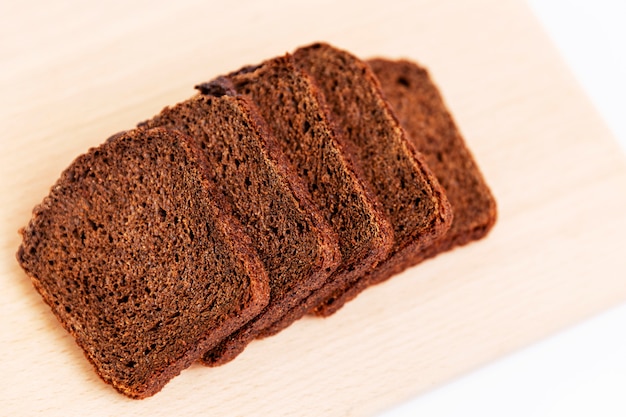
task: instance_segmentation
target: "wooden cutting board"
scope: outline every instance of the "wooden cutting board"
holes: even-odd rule
[[[371,415],[626,299],[626,159],[525,4],[517,0],[445,1],[321,1],[316,4],[283,0],[223,2],[186,1],[166,2],[143,1],[69,2],[21,1],[0,5],[0,200],[0,370],[0,403],[6,415],[246,415]],[[17,230],[28,222],[31,210],[73,158],[110,136],[193,94],[192,85],[224,72],[279,54],[317,40],[326,40],[366,58],[376,55],[416,59],[430,68],[499,202],[499,221],[488,239],[441,256],[367,291],[329,320],[306,318],[275,337],[254,343],[236,361],[214,370],[197,365],[183,372],[154,397],[141,401],[128,400],[98,379],[72,338],[62,329],[16,263],[14,254],[19,244]]]

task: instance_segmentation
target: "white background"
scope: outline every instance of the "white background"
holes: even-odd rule
[[[427,416],[443,417],[472,416],[490,417],[581,416],[626,416],[626,308],[625,304],[513,354],[385,413],[382,417]],[[528,0],[530,4],[559,51],[622,146],[626,151],[626,0],[607,1]],[[623,250],[626,257],[626,236]]]

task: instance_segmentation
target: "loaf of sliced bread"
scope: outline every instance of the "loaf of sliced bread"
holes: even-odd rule
[[[205,352],[259,313],[269,300],[268,279],[260,260],[237,222],[220,209],[195,144],[182,134],[161,129],[139,129],[114,136],[104,144],[77,158],[64,172],[43,202],[34,209],[31,221],[22,231],[23,240],[17,255],[18,261],[28,274],[36,288],[62,324],[74,337],[100,376],[122,393],[134,398],[143,398],[158,392],[166,382],[199,358]]]
[[[408,139],[422,155],[446,192],[454,213],[453,223],[447,234],[424,251],[424,256],[429,257],[458,245],[462,245],[485,236],[493,226],[497,217],[495,200],[462,136],[446,106],[442,97],[426,70],[415,63],[405,60],[393,61],[385,59],[373,59],[368,62],[381,84],[383,94],[408,135]]]
[[[320,287],[334,270],[340,261],[337,237],[311,202],[306,187],[291,170],[283,154],[261,119],[247,99],[226,95],[224,90],[218,88],[209,95],[197,95],[172,107],[165,108],[160,114],[141,125],[149,127],[162,126],[180,131],[195,139],[202,152],[210,173],[209,179],[220,192],[223,204],[243,226],[250,237],[268,272],[270,287],[270,301],[259,315],[205,354],[203,359],[206,365],[217,366],[232,360],[255,338],[265,329],[297,305],[313,291]]]
[[[283,316],[261,335],[266,336],[282,329],[301,317],[335,292],[356,280],[387,255],[393,241],[392,229],[381,209],[375,205],[373,197],[364,188],[343,148],[341,135],[337,133],[330,122],[323,99],[306,74],[296,67],[291,54],[266,61],[257,66],[245,68],[196,87],[206,95],[221,90],[231,95],[243,95],[253,101],[294,170],[306,185],[314,203],[338,236],[342,259],[337,269],[318,290],[314,291],[297,306]]]
[[[449,229],[452,219],[451,209],[443,190],[421,156],[407,140],[406,135],[382,95],[379,84],[367,64],[347,52],[322,43],[318,43],[297,50],[294,54],[297,65],[311,76],[314,82],[323,94],[332,116],[342,130],[351,157],[380,202],[394,230],[394,242],[390,255],[375,268],[384,271],[390,270],[398,271],[410,266],[425,248],[433,244]],[[315,314],[330,315],[356,295],[350,288],[363,289],[392,275],[371,272],[358,279],[355,283],[336,292],[315,309]]]

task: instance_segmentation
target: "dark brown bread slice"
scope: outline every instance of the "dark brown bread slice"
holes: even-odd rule
[[[296,68],[292,56],[288,55],[266,61],[256,67],[248,67],[199,86],[199,90],[206,94],[221,90],[232,95],[244,95],[253,101],[294,170],[305,183],[315,205],[338,235],[342,262],[322,287],[312,293],[262,334],[266,336],[286,327],[337,291],[361,276],[387,255],[393,241],[392,229],[381,210],[373,202],[373,197],[366,192],[354,171],[351,162],[346,159],[340,139],[329,122],[321,96],[306,74]]]
[[[224,203],[241,223],[252,240],[268,272],[271,293],[269,303],[259,315],[206,354],[203,359],[206,365],[218,366],[235,358],[259,333],[301,302],[310,292],[320,287],[341,261],[336,236],[311,203],[305,187],[290,170],[279,148],[247,100],[240,97],[198,95],[161,112],[144,126],[164,126],[182,131],[194,138],[202,149],[211,174],[209,179],[220,191]]]
[[[394,61],[383,59],[373,59],[368,62],[380,82],[385,97],[408,135],[409,140],[424,156],[426,161],[444,189],[453,209],[454,215],[452,226],[446,235],[424,251],[424,258],[429,257],[458,245],[462,245],[485,236],[495,223],[497,215],[496,202],[475,161],[435,85],[431,80],[427,71],[415,63],[404,60]]]
[[[377,269],[369,279],[373,282],[378,282],[404,269],[398,265],[414,265],[449,249],[481,238],[486,235],[493,226],[497,217],[495,200],[454,122],[436,86],[432,83],[426,70],[408,61],[392,61],[381,59],[367,61],[380,82],[383,93],[408,136],[409,141],[422,155],[446,192],[454,213],[454,219],[449,231],[441,238],[414,256],[397,265],[386,264]],[[368,285],[364,282],[359,282],[347,290],[343,296],[346,300],[355,297]]]
[[[333,117],[342,129],[353,159],[381,203],[394,229],[394,244],[389,256],[375,268],[382,271],[403,269],[410,266],[423,249],[431,245],[449,229],[452,218],[451,209],[442,189],[419,154],[407,141],[405,134],[382,96],[378,82],[366,63],[346,52],[323,43],[319,43],[296,50],[294,55],[297,65],[309,74],[322,92]],[[371,273],[361,277],[352,287],[341,289],[314,310],[321,315],[331,314],[356,295],[350,288],[362,289],[388,278],[391,274]]]
[[[52,188],[50,194],[34,209],[31,221],[22,232],[23,238],[17,257],[38,291],[62,324],[74,337],[100,376],[122,393],[134,398],[143,398],[158,392],[166,382],[199,358],[203,353],[257,314],[267,303],[269,296],[268,278],[248,238],[234,220],[222,212],[215,203],[203,166],[199,162],[199,153],[187,137],[175,132],[155,129],[125,132],[76,159]]]

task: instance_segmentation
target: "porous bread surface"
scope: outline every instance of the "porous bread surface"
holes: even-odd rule
[[[79,157],[67,168],[41,204],[35,207],[31,221],[22,231],[23,239],[17,257],[38,291],[62,324],[74,337],[100,376],[122,393],[135,398],[142,398],[158,392],[168,380],[199,358],[201,354],[256,315],[269,299],[268,278],[247,237],[235,223],[216,206],[197,152],[187,137],[160,129],[147,130],[139,129],[118,135],[100,146]]]
[[[497,217],[496,202],[475,161],[445,104],[441,95],[425,69],[412,62],[404,60],[394,61],[383,59],[374,59],[367,61],[380,82],[383,93],[399,121],[407,133],[407,138],[422,155],[446,192],[454,214],[453,222],[447,233],[431,245],[425,248],[416,256],[409,253],[400,253],[397,257],[401,260],[394,264],[384,264],[375,270],[369,278],[369,282],[361,281],[345,291],[341,297],[350,300],[372,283],[380,282],[408,267],[455,247],[484,237],[494,225]]]
[[[345,153],[339,136],[330,123],[323,99],[306,74],[296,67],[292,56],[288,54],[264,62],[260,65],[247,67],[199,86],[200,91],[209,94],[222,90],[225,94],[244,95],[252,100],[293,168],[306,185],[314,203],[320,212],[338,235],[342,259],[336,271],[327,279],[326,283],[280,319],[261,335],[266,336],[286,327],[336,291],[371,269],[373,265],[387,255],[393,241],[391,226],[381,211],[373,204],[373,197],[366,192]]]
[[[438,89],[429,76],[427,70],[412,62],[405,60],[374,59],[367,61],[380,82],[383,93],[403,128],[408,133],[408,139],[423,156],[444,189],[454,212],[454,218],[449,231],[427,251],[429,256],[450,248],[484,236],[494,224],[497,216],[495,200],[488,186],[449,111]]]
[[[445,233],[450,226],[452,218],[450,206],[441,187],[419,154],[408,142],[405,134],[382,96],[378,82],[367,64],[347,52],[335,48],[327,44],[319,43],[296,50],[294,54],[297,65],[310,75],[323,94],[332,116],[346,139],[346,151],[350,153],[358,169],[362,171],[368,184],[374,191],[392,225],[394,233],[394,244],[389,256],[379,264],[378,268],[388,265],[407,265],[406,258],[418,255],[423,248],[429,246]],[[331,314],[349,300],[345,295],[349,287],[344,287],[316,308],[315,312],[322,315]],[[361,288],[365,288],[372,283],[370,273],[357,280]]]
[[[210,173],[209,179],[220,191],[224,204],[241,223],[255,246],[268,272],[270,285],[270,301],[260,314],[205,355],[204,362],[209,365],[220,365],[233,359],[264,329],[294,307],[312,291],[320,287],[336,267],[340,259],[336,236],[314,208],[304,186],[289,169],[282,153],[265,127],[246,100],[240,97],[197,95],[170,108],[165,108],[158,116],[142,124],[146,126],[165,126],[179,130],[194,138],[201,148]]]

